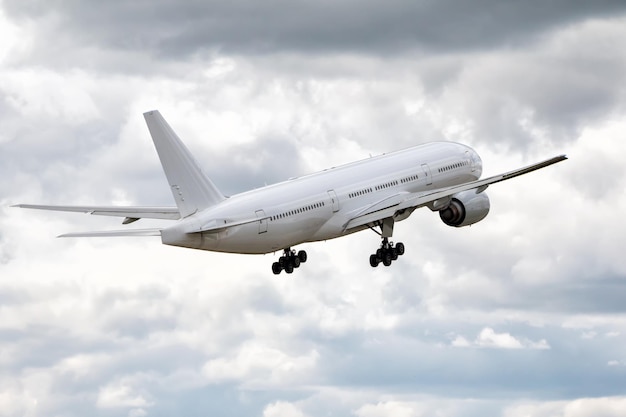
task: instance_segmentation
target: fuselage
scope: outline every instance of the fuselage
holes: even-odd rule
[[[240,253],[269,253],[302,243],[331,239],[365,229],[367,225],[346,229],[346,223],[359,211],[402,193],[418,193],[473,181],[479,178],[482,172],[482,161],[476,152],[468,146],[451,142],[434,142],[370,158],[235,195],[214,206],[189,216],[162,231],[162,240],[164,244],[214,251]],[[237,226],[194,233],[207,225],[229,224],[247,219],[257,219]]]

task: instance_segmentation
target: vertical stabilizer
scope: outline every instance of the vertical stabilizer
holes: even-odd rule
[[[147,124],[166,176],[170,185],[172,193],[182,218],[183,218],[223,201],[225,198],[213,183],[202,171],[198,164],[189,151],[158,111],[154,110],[143,114]]]

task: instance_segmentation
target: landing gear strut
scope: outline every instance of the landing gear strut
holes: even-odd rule
[[[384,237],[380,248],[376,252],[375,254],[370,255],[369,261],[372,267],[376,267],[382,262],[384,266],[390,266],[393,261],[397,260],[399,256],[403,255],[405,251],[405,247],[403,243],[399,242],[394,246],[393,242],[389,242],[388,238]]]
[[[283,256],[279,257],[279,261],[272,263],[272,272],[277,275],[281,273],[283,269],[287,274],[290,274],[303,263],[307,261],[307,255],[306,251],[302,250],[296,253],[296,251],[289,248],[285,248]]]

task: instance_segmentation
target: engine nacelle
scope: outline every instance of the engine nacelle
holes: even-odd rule
[[[471,225],[480,221],[486,217],[489,212],[490,206],[489,198],[485,192],[477,193],[475,189],[454,194],[448,207],[439,211],[441,220],[447,225],[457,227],[461,227]]]

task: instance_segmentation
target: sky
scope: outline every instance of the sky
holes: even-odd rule
[[[614,417],[626,414],[626,192],[626,4],[621,1],[353,1],[186,1],[0,0],[0,416],[210,416],[312,417],[316,416],[397,417]],[[367,231],[331,241],[299,245],[309,253],[309,261],[292,275],[273,276],[270,267],[279,254],[255,255],[220,254],[163,246],[157,238],[56,239],[61,233],[121,228],[120,219],[12,208],[12,204],[174,205],[141,113],[158,108],[223,193],[229,195],[363,158],[435,140],[459,141],[473,147],[482,157],[486,176],[566,153],[568,161],[488,188],[492,211],[483,222],[461,229],[445,226],[435,213],[423,208],[395,227],[393,240],[405,242],[406,254],[390,267],[370,268],[367,257],[379,246],[379,236]],[[141,220],[136,227],[152,227],[165,222]]]

